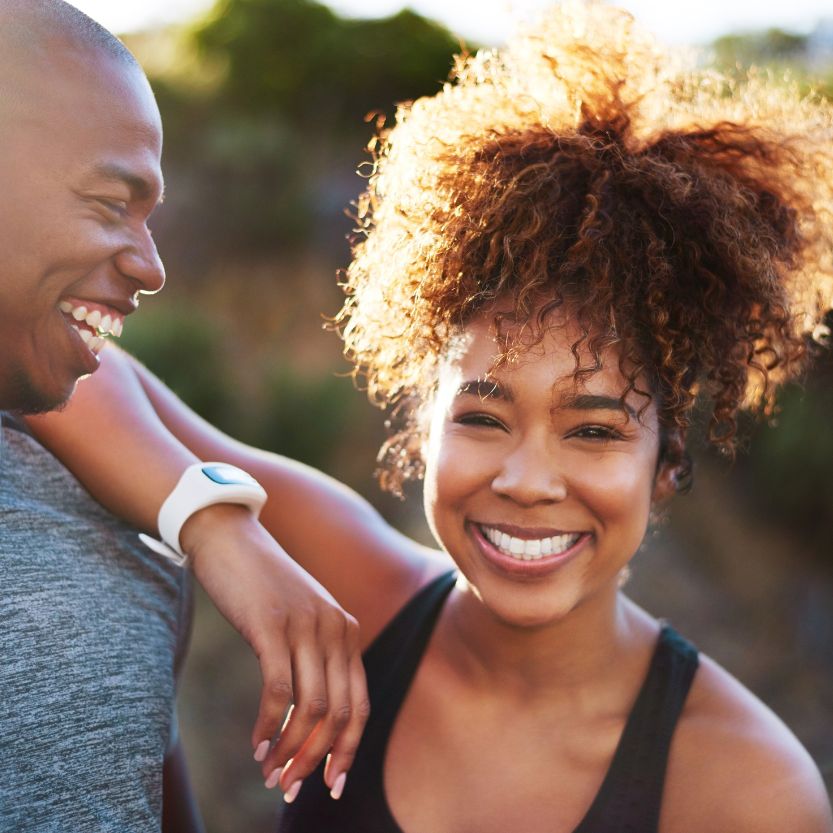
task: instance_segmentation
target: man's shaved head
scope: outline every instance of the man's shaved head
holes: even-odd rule
[[[98,23],[75,7],[61,0],[0,0],[0,43],[5,53],[7,47],[15,46],[20,50],[47,45],[51,40],[58,39],[79,49],[97,49],[104,50],[113,57],[128,64],[138,66],[134,57],[119,39]]]
[[[117,37],[78,9],[63,0],[0,0],[0,151],[4,128],[13,129],[32,112],[41,110],[51,93],[61,95],[60,84],[67,79],[87,76],[90,87],[94,87],[97,62],[103,60],[127,73],[135,73],[143,78],[144,74],[135,58]]]

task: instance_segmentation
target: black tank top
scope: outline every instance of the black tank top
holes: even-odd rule
[[[445,601],[456,580],[453,572],[438,577],[409,601],[363,655],[372,710],[341,800],[332,800],[323,781],[323,765],[307,779],[294,803],[285,807],[279,827],[280,833],[402,833],[384,795],[383,767],[388,738]],[[574,833],[653,833],[657,831],[668,752],[672,735],[699,662],[696,649],[667,625],[663,626],[646,676],[601,787],[589,809]]]

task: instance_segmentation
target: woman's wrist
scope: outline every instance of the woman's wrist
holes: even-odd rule
[[[183,525],[180,532],[180,544],[183,550],[188,556],[191,563],[195,564],[201,553],[209,547],[211,542],[215,543],[220,539],[230,534],[238,536],[251,534],[254,528],[261,525],[251,510],[244,505],[228,503],[217,503],[204,508],[191,515]]]

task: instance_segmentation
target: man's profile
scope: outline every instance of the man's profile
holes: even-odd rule
[[[174,740],[173,713],[175,666],[183,651],[187,619],[187,586],[183,575],[142,551],[132,529],[100,508],[61,465],[5,413],[0,434],[0,618],[3,622],[0,673],[3,707],[0,711],[0,830],[143,831],[160,829],[163,761]],[[158,109],[145,76],[126,48],[111,34],[71,6],[54,0],[1,0],[0,5],[0,410],[30,413],[54,409],[70,398],[78,378],[96,370],[102,336],[119,334],[125,317],[136,309],[139,294],[159,290],[165,274],[146,224],[161,195],[162,128]]]
[[[0,5],[0,258],[0,336],[3,356],[0,366],[0,404],[7,409],[49,411],[67,399],[79,377],[95,370],[97,343],[81,334],[95,331],[107,317],[111,327],[136,308],[138,293],[159,290],[165,274],[145,222],[161,196],[161,120],[148,82],[132,56],[114,36],[70,6],[55,2],[7,0]],[[93,328],[81,314],[99,312],[101,317]]]

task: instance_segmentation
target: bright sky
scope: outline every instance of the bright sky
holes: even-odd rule
[[[776,3],[758,0],[621,0],[616,4],[626,8],[665,41],[675,43],[702,43],[727,32],[776,26],[795,31],[809,31],[824,16],[833,16],[831,0],[792,0]],[[327,4],[343,14],[362,17],[388,15],[407,5],[425,15],[439,20],[461,35],[486,43],[499,43],[517,19],[547,5],[549,0],[375,0],[327,0]],[[213,0],[75,0],[75,5],[113,31],[125,32],[175,20],[184,20],[209,7]]]

